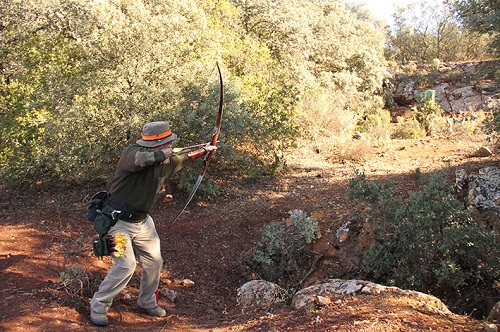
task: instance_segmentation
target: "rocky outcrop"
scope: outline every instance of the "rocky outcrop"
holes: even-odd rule
[[[442,107],[445,112],[451,113],[474,112],[482,110],[487,112],[500,107],[500,86],[498,80],[498,73],[495,76],[495,70],[497,73],[500,67],[500,61],[490,61],[486,62],[476,62],[445,64],[441,66],[436,70],[422,69],[418,70],[411,74],[394,74],[394,100],[397,105],[404,106],[410,106],[422,101],[427,90],[433,90],[435,101]]]
[[[377,298],[384,303],[399,303],[403,306],[407,306],[420,313],[429,313],[450,318],[454,315],[440,299],[434,296],[415,291],[405,290],[395,287],[389,287],[363,280],[325,279],[301,290],[294,294],[291,305],[294,310],[299,311],[314,312],[321,308],[338,306],[343,296],[356,297],[367,300],[368,297]],[[284,302],[284,290],[276,284],[262,280],[254,280],[248,282],[238,289],[238,306],[245,312],[263,309],[269,309],[275,304]],[[493,321],[500,321],[500,302],[498,302],[491,311],[490,316]],[[484,327],[483,331],[496,331],[497,325],[489,324]]]
[[[299,291],[293,296],[292,307],[296,310],[307,309],[312,307],[329,305],[335,302],[335,296],[349,295],[354,296],[358,295],[371,296],[377,296],[381,294],[389,294],[401,296],[405,296],[408,300],[412,302],[413,307],[435,313],[445,315],[451,314],[448,308],[436,297],[419,292],[404,290],[394,287],[389,287],[362,280],[354,280],[326,279],[316,284],[303,289]],[[283,289],[273,283],[261,280],[254,280],[243,285],[238,291],[238,305],[244,310],[250,310],[268,308],[277,303],[283,302]]]
[[[404,290],[394,287],[389,287],[362,280],[351,280],[329,279],[301,290],[294,295],[292,305],[295,310],[299,310],[308,306],[318,302],[318,297],[323,297],[329,299],[332,303],[336,295],[368,295],[376,296],[384,293],[388,293],[402,295],[406,297],[414,302],[413,307],[420,309],[424,309],[430,312],[446,315],[451,314],[448,308],[442,303],[440,299],[430,295],[415,291]]]
[[[473,208],[479,211],[485,211],[490,210],[500,214],[500,168],[496,167],[486,167],[478,171],[477,174],[467,174],[465,170],[461,169],[456,171],[456,183],[458,188],[464,193],[463,196],[466,197],[466,202],[470,208]]]

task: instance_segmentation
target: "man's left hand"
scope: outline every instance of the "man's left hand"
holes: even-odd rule
[[[208,145],[204,147],[205,151],[208,153],[212,151],[213,151],[217,150],[217,146],[212,145]]]

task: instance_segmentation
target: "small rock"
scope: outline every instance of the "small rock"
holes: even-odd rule
[[[500,321],[500,301],[495,304],[490,313],[490,315],[493,320]]]
[[[498,327],[494,324],[489,324],[485,326],[482,331],[487,332],[498,332]]]
[[[347,240],[349,237],[349,229],[342,229],[337,232],[337,237],[339,241],[339,242],[343,242]]]
[[[163,288],[160,290],[160,294],[166,298],[171,302],[175,302],[178,297],[178,293],[175,291],[167,288]]]
[[[179,284],[180,285],[184,287],[192,287],[196,284],[191,280],[187,279],[184,279],[180,281]]]
[[[161,283],[166,285],[170,285],[172,284],[172,280],[168,278],[161,278]]]
[[[492,151],[487,147],[482,146],[484,147],[478,148],[480,149],[476,152],[477,156],[482,157],[488,157],[493,155]]]
[[[323,236],[319,238],[312,241],[312,247],[314,252],[324,256],[325,257],[329,258],[337,256],[337,251],[331,243],[333,239],[330,236],[324,235]]]
[[[467,180],[467,174],[465,170],[463,169],[459,169],[461,170],[456,170],[455,174],[456,178],[456,183],[459,188],[463,190],[464,189],[466,188]]]
[[[125,293],[124,295],[123,293],[122,299],[121,299],[123,303],[128,304],[130,304],[132,302],[132,298],[131,294],[127,293]]]
[[[339,241],[339,242],[343,242],[347,240],[349,237],[349,233],[350,231],[348,227],[349,227],[350,221],[348,221],[344,223],[343,224],[336,232],[336,236]]]
[[[331,304],[331,299],[328,297],[318,295],[316,298],[316,300],[317,304],[321,306],[325,306],[329,304]]]

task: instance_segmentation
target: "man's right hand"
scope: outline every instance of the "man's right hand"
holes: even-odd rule
[[[167,159],[171,156],[172,156],[173,152],[173,150],[171,146],[170,147],[166,147],[161,149],[161,150],[164,154]]]

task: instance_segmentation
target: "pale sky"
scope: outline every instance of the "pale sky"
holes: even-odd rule
[[[391,17],[394,12],[394,5],[397,4],[402,7],[408,4],[416,2],[416,0],[353,0],[353,1],[361,4],[365,4],[365,8],[372,12],[373,16],[379,19],[385,19],[389,23],[393,22],[392,21]]]

